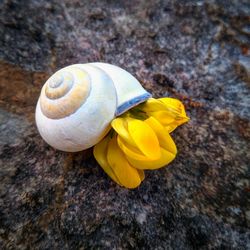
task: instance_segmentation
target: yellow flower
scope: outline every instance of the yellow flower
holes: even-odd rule
[[[130,110],[120,117],[113,120],[111,124],[113,130],[100,142],[94,148],[94,155],[99,164],[110,177],[117,183],[128,188],[137,188],[144,179],[144,169],[157,169],[167,165],[175,158],[177,151],[175,144],[169,133],[173,131],[178,126],[183,123],[188,121],[184,108],[181,102],[172,98],[162,98],[157,100],[152,98],[145,102]]]
[[[100,165],[107,174],[118,184],[125,187],[130,188],[135,188],[140,185],[140,184],[144,179],[144,173],[142,170],[138,170],[132,167],[127,160],[125,156],[119,147],[117,143],[117,135],[112,137],[112,139],[110,135],[106,137],[99,143],[94,147],[94,155]]]
[[[176,147],[170,135],[164,128],[154,117],[150,117],[143,121],[134,118],[126,117],[124,118],[117,118],[113,120],[111,124],[113,128],[114,128],[118,135],[117,139],[119,147],[120,147],[129,163],[135,168],[140,169],[156,169],[161,167],[169,163],[174,159],[177,152]],[[126,131],[125,137],[124,135],[124,131]]]
[[[151,98],[144,103],[141,108],[148,116],[152,116],[158,120],[167,130],[170,134],[177,127],[182,124],[188,121],[189,119],[186,115],[184,106],[183,105],[179,100],[172,98],[168,98],[164,97],[166,98],[161,98],[157,99]]]

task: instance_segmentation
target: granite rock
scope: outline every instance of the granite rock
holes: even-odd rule
[[[249,30],[250,5],[248,0],[177,1],[118,1],[36,0],[22,1],[6,0],[0,2],[0,213],[0,249],[250,249],[250,197],[249,173],[250,151],[250,100],[249,82],[250,34]],[[154,97],[167,96],[178,98],[185,104],[190,121],[172,133],[178,148],[178,156],[168,167],[153,171],[146,171],[146,178],[140,187],[134,190],[129,190],[119,187],[109,179],[95,161],[91,152],[65,153],[53,149],[42,140],[35,126],[34,117],[35,106],[42,85],[51,73],[68,64],[89,62],[101,61],[118,65],[132,73]]]

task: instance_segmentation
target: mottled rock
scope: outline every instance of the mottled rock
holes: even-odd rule
[[[245,81],[249,83],[250,83],[250,57],[242,56],[240,56],[238,61],[235,64],[237,74]]]
[[[250,151],[249,145],[250,135],[249,47],[250,41],[249,28],[250,5],[248,0],[176,1],[75,1],[70,0],[56,1],[40,0],[21,1],[8,0],[0,2],[0,197],[0,249],[250,249],[249,171]],[[90,62],[103,61],[123,67],[137,77],[146,89],[156,97],[163,96],[177,97],[184,102],[191,121],[172,133],[179,151],[177,159],[167,167],[156,171],[146,171],[146,178],[140,187],[134,190],[129,190],[119,187],[108,178],[91,155],[91,151],[71,154],[57,151],[46,144],[39,135],[34,122],[34,110],[41,86],[52,72],[61,67],[74,63]]]

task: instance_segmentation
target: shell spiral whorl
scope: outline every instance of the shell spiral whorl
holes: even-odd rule
[[[47,80],[42,90],[40,103],[42,112],[49,118],[54,119],[59,119],[67,116],[73,113],[84,103],[88,96],[91,88],[90,83],[90,79],[87,73],[81,69],[74,67],[68,67],[60,70]]]

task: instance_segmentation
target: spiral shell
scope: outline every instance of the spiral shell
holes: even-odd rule
[[[76,67],[72,67],[67,70],[62,70],[53,75],[44,86],[42,90],[41,99],[41,107],[42,111],[48,118],[55,119],[59,119],[67,116],[75,112],[86,100],[90,92],[90,80],[87,73],[80,69]]]
[[[110,128],[110,123],[116,116],[121,114],[130,108],[148,99],[151,95],[144,90],[136,79],[131,74],[120,68],[109,64],[101,63],[90,63],[88,64],[77,64],[66,67],[58,71],[48,79],[41,90],[41,94],[36,107],[36,121],[39,132],[45,141],[52,146],[60,150],[72,152],[83,150],[93,146],[101,140],[106,135]]]

